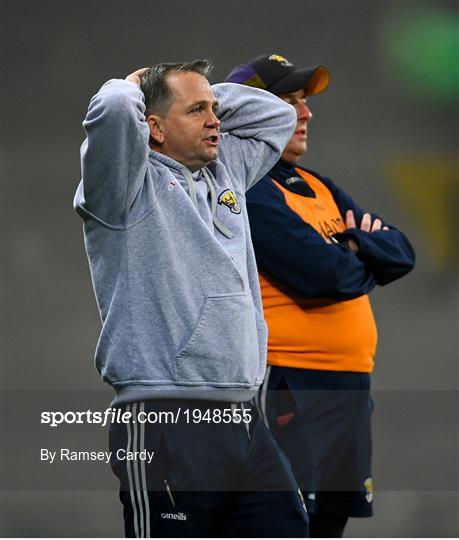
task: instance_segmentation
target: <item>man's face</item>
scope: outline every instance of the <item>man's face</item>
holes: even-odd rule
[[[286,161],[292,163],[297,162],[307,149],[308,122],[312,119],[312,114],[307,104],[306,92],[301,88],[300,90],[287,94],[281,94],[279,97],[285,101],[295,106],[297,117],[297,123],[295,131],[283,152],[281,157]]]
[[[218,104],[207,79],[199,74],[192,72],[177,72],[170,74],[167,78],[167,82],[172,92],[172,102],[166,114],[160,121],[164,139],[160,151],[165,154],[188,167],[192,171],[197,170],[217,158],[220,134],[220,122],[215,115]]]

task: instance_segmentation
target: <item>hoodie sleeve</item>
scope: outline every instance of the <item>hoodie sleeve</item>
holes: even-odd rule
[[[221,121],[221,144],[219,158],[231,173],[234,179],[246,190],[268,172],[277,161],[290,138],[296,125],[296,113],[294,108],[269,92],[234,83],[220,83],[212,87],[219,104],[217,115]]]
[[[366,232],[356,228],[351,228],[342,233],[333,235],[341,243],[349,238],[353,239],[359,246],[357,256],[367,267],[372,273],[378,285],[385,285],[403,276],[413,269],[415,262],[415,252],[411,244],[403,233],[387,223],[377,214],[371,213],[372,221],[378,218],[382,221],[382,226],[387,226],[389,230],[381,230],[374,232]],[[352,210],[355,217],[356,224],[360,224],[363,215],[366,211],[362,210],[345,192],[333,183],[330,179],[322,177],[314,173],[330,190],[344,220],[347,210]]]
[[[145,179],[149,149],[148,144],[149,133],[144,114],[145,109],[143,94],[137,84],[124,80],[110,80],[102,86],[98,93],[91,99],[86,118],[83,123],[87,136],[81,147],[81,157],[82,179],[74,203],[77,211],[94,216],[104,222],[113,226],[122,226],[130,208]]]
[[[287,206],[284,196],[269,177],[265,177],[247,193],[247,202],[252,238],[259,270],[265,272],[307,298],[316,298],[338,300],[348,300],[368,293],[376,286],[376,281],[370,269],[352,252],[343,245],[328,244],[317,231]]]

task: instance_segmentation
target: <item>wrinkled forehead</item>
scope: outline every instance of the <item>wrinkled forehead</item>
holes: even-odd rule
[[[177,72],[175,73],[171,73],[167,78],[167,83],[173,94],[173,103],[175,103],[186,106],[189,104],[197,102],[207,102],[214,103],[216,100],[211,87],[207,79],[203,76],[194,72]]]

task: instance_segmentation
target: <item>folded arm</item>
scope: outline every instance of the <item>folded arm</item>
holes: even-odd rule
[[[415,251],[405,235],[400,231],[387,223],[376,214],[363,211],[352,198],[327,178],[320,177],[330,190],[347,226],[346,232],[333,235],[340,242],[347,243],[351,242],[352,248],[356,255],[367,267],[372,273],[378,285],[384,285],[401,277],[411,271],[415,263]]]
[[[247,206],[249,214],[252,237],[259,270],[265,272],[307,298],[316,298],[338,300],[347,300],[369,293],[377,283],[374,276],[361,259],[344,244],[328,244],[317,231],[287,206],[284,195],[267,176],[247,193]]]

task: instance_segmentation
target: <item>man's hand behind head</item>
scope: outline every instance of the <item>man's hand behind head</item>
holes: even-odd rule
[[[141,82],[141,76],[149,69],[148,67],[144,67],[137,70],[132,73],[125,78],[125,79],[134,83],[140,86]]]

